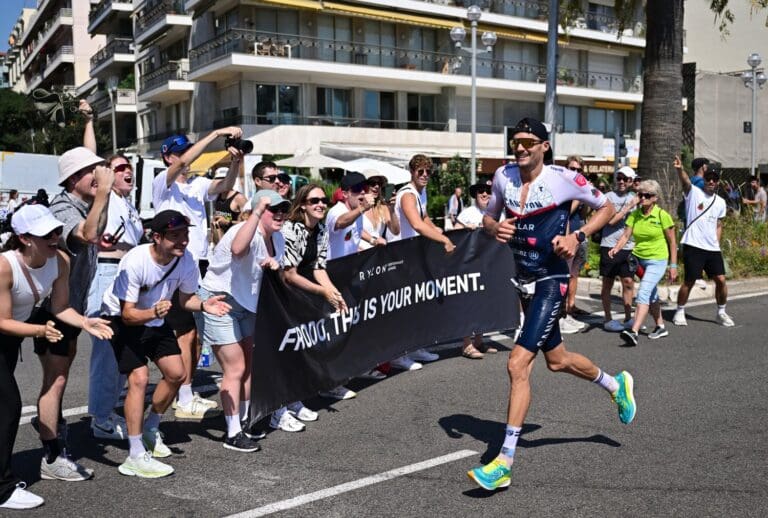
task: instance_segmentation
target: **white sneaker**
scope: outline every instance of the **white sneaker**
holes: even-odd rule
[[[149,451],[154,458],[165,458],[171,456],[172,452],[168,446],[163,443],[163,435],[158,428],[152,428],[150,429],[145,429],[143,433],[142,439],[147,451]]]
[[[327,391],[320,391],[319,394],[321,397],[340,400],[346,400],[350,399],[355,398],[357,394],[353,391],[343,386],[339,386]]]
[[[50,465],[43,456],[41,463],[40,474],[42,479],[51,480],[76,481],[83,481],[92,478],[94,473],[92,469],[86,468],[74,461],[68,458],[64,455],[60,455]]]
[[[308,422],[318,421],[318,413],[304,406],[302,402],[298,401],[299,402],[292,403],[287,406],[289,412],[293,414],[298,420]]]
[[[164,463],[157,460],[147,451],[137,458],[127,457],[124,463],[119,466],[118,470],[121,474],[129,476],[136,476],[142,478],[159,478],[167,476],[174,472],[174,468]]]
[[[0,504],[0,508],[17,509],[17,510],[30,509],[40,506],[44,503],[44,499],[26,490],[26,482],[19,482],[16,486],[16,488],[9,498],[4,503]]]
[[[358,378],[363,379],[381,380],[386,378],[387,375],[375,368],[367,372],[358,376]]]
[[[271,428],[289,432],[299,432],[305,430],[305,425],[299,421],[288,411],[286,407],[282,407],[273,413],[269,423]]]
[[[588,326],[587,324],[574,318],[573,316],[567,314],[564,319],[567,320],[568,324],[574,327],[576,327],[580,330],[585,330]]]
[[[687,326],[687,322],[685,313],[685,309],[677,309],[674,315],[673,320],[673,324],[677,326]]]
[[[175,417],[182,419],[190,419],[201,420],[208,417],[212,417],[211,412],[214,409],[202,403],[198,400],[193,398],[188,404],[184,405],[178,402],[175,411]]]
[[[717,320],[720,325],[727,327],[733,327],[735,324],[731,317],[727,314],[723,312],[724,313],[719,313],[717,316]]]
[[[201,397],[199,393],[195,392],[193,396],[193,401],[197,401],[198,403],[211,409],[215,409],[218,408],[218,403],[214,400]]]
[[[413,361],[410,357],[406,355],[399,358],[390,361],[390,367],[407,371],[414,371],[422,369],[424,367],[421,363]]]
[[[408,356],[411,360],[422,363],[427,362],[433,362],[439,360],[439,355],[425,350],[426,349],[419,349],[408,354]]]
[[[127,439],[127,427],[124,419],[116,414],[112,413],[104,422],[98,422],[94,416],[91,421],[90,425],[92,434],[95,438],[111,440],[123,440]]]
[[[582,328],[581,326],[572,324],[568,321],[568,317],[560,319],[559,326],[561,334],[575,334],[580,332]]]
[[[603,326],[604,330],[611,332],[621,332],[624,328],[623,324],[617,320],[609,320],[611,321],[604,322]]]
[[[707,287],[707,282],[702,279],[697,279],[695,282],[695,286],[701,289],[706,289]]]

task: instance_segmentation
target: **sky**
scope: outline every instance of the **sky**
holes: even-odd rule
[[[0,0],[0,51],[5,52],[9,49],[8,41],[8,37],[14,24],[18,18],[23,7],[35,7],[37,3],[36,0]]]

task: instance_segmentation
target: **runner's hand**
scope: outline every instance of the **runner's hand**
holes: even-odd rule
[[[565,236],[557,235],[552,240],[553,250],[558,257],[569,259],[575,256],[576,251],[579,245],[579,243],[575,233],[571,233]]]
[[[205,312],[217,316],[222,316],[227,314],[231,310],[231,306],[222,300],[227,296],[223,295],[214,295],[207,299],[208,300],[203,301],[202,306]]]
[[[109,321],[101,318],[84,318],[83,323],[83,330],[95,337],[104,340],[109,340],[114,334]]]
[[[54,343],[59,342],[63,337],[63,333],[56,328],[54,321],[47,321],[45,325],[44,337],[48,341]]]
[[[509,242],[515,234],[516,230],[516,218],[509,218],[499,223],[496,229],[496,240],[500,242],[505,244]]]

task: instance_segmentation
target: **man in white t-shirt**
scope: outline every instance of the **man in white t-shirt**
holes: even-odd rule
[[[176,210],[188,217],[194,226],[190,229],[189,251],[198,263],[201,275],[204,275],[207,264],[208,241],[206,203],[215,200],[220,193],[225,193],[233,188],[242,160],[242,154],[237,148],[229,147],[232,161],[226,178],[215,180],[195,175],[188,167],[219,137],[242,138],[242,130],[237,127],[228,127],[213,131],[193,145],[184,135],[176,135],[166,138],[161,147],[162,159],[169,169],[157,175],[153,181],[153,203],[155,211]],[[179,310],[178,294],[174,294],[173,307],[167,320],[176,334],[186,369],[186,377],[179,391],[179,400],[176,406],[176,417],[187,419],[202,419],[207,411],[218,406],[215,401],[202,398],[192,393],[192,380],[200,352],[194,320],[189,313]]]
[[[482,226],[483,214],[490,200],[492,187],[486,183],[481,182],[474,185],[470,186],[469,191],[470,197],[475,200],[475,205],[471,205],[463,209],[457,216],[457,222],[454,226],[455,229],[466,228],[474,229]]]
[[[685,194],[686,220],[686,229],[681,239],[685,269],[685,277],[678,293],[677,309],[673,319],[674,325],[686,326],[685,307],[691,289],[697,280],[702,278],[702,271],[715,283],[715,296],[718,308],[717,320],[721,325],[729,327],[734,326],[733,320],[725,311],[727,300],[727,291],[724,262],[720,246],[720,240],[722,232],[722,221],[726,214],[726,202],[716,192],[719,181],[719,173],[711,168],[704,173],[704,186],[703,190],[695,186],[684,170],[680,158],[676,156],[673,165],[676,169]]]
[[[153,243],[138,246],[129,251],[120,261],[116,278],[104,295],[102,312],[111,319],[115,333],[112,344],[120,373],[128,376],[128,391],[124,406],[128,432],[129,456],[118,469],[124,475],[146,478],[158,478],[174,473],[172,467],[157,460],[171,455],[170,449],[164,444],[158,428],[162,415],[170,405],[184,378],[185,372],[180,350],[172,329],[165,320],[172,304],[170,299],[175,291],[179,290],[179,304],[186,312],[201,311],[221,316],[229,312],[230,306],[222,301],[223,296],[212,296],[203,302],[196,294],[199,282],[198,266],[186,247],[189,240],[190,219],[176,210],[166,210],[156,214],[151,225]],[[144,423],[144,399],[149,377],[148,360],[152,360],[163,374],[154,391],[149,415]]]
[[[373,245],[385,246],[386,242],[383,238],[374,238],[363,229],[363,214],[374,206],[372,194],[368,193],[368,188],[365,176],[357,172],[349,172],[341,179],[342,200],[336,203],[328,212],[326,216],[326,225],[329,235],[329,247],[328,260],[356,253],[360,243],[363,239]]]

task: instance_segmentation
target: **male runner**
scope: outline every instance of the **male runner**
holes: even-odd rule
[[[538,350],[543,352],[549,369],[555,372],[566,372],[598,384],[609,392],[618,405],[620,421],[630,424],[636,413],[631,375],[624,371],[615,377],[608,375],[583,356],[566,350],[561,338],[558,322],[568,285],[569,272],[565,259],[573,256],[580,242],[607,223],[616,211],[604,195],[592,186],[582,174],[558,166],[544,165],[545,154],[551,153],[548,131],[540,121],[525,117],[516,125],[511,134],[516,163],[503,166],[496,171],[492,187],[492,197],[483,220],[484,228],[500,242],[509,244],[516,257],[517,277],[514,281],[520,293],[525,314],[523,327],[510,354],[507,367],[511,383],[505,439],[499,455],[489,464],[469,471],[468,476],[486,490],[510,486],[510,471],[517,443],[530,403],[530,389],[529,376]],[[565,229],[572,200],[583,202],[595,210],[595,214],[580,230],[566,235]],[[502,209],[506,209],[507,219],[498,223]]]

